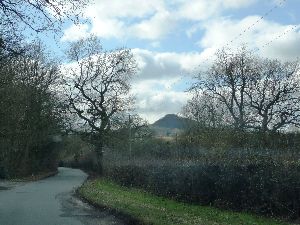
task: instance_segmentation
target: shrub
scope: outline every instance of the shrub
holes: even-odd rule
[[[233,160],[231,155],[220,159],[198,162],[176,162],[166,161],[158,163],[154,161],[146,163],[130,162],[122,164],[116,165],[111,164],[106,166],[106,176],[107,176],[123,185],[138,187],[159,195],[174,198],[178,200],[215,206],[237,210],[251,211],[256,213],[274,216],[274,215],[292,218],[296,218],[300,217],[300,163],[278,161],[278,159],[267,158],[248,155],[243,159],[237,159]]]

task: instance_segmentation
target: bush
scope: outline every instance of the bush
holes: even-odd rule
[[[228,157],[221,160],[194,163],[167,162],[158,164],[156,163],[131,163],[120,165],[111,165],[106,167],[106,176],[107,176],[123,185],[138,187],[159,195],[174,198],[178,200],[189,202],[198,203],[237,210],[250,211],[261,214],[294,218],[300,217],[300,165],[296,163],[279,162],[274,159],[269,158],[250,161],[246,164],[247,158],[243,163],[236,161],[232,162],[232,158]],[[251,156],[247,156],[248,160]]]

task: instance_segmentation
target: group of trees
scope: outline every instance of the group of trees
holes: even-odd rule
[[[197,77],[197,81],[190,90],[193,94],[192,100],[188,102],[184,109],[185,115],[197,121],[200,126],[215,128],[226,127],[231,127],[238,131],[252,130],[264,133],[271,133],[285,130],[300,126],[300,66],[299,61],[291,61],[283,62],[276,60],[259,57],[243,47],[236,52],[232,51],[221,50],[216,54],[216,58],[212,65],[207,71],[200,73]]]
[[[33,35],[42,32],[46,32],[50,30],[56,32],[60,32],[60,26],[65,17],[75,22],[82,6],[86,5],[87,1],[78,0],[74,1],[46,1],[42,0],[34,1],[27,0],[23,1],[0,0],[0,14],[1,18],[0,25],[0,177],[23,176],[29,175],[33,173],[56,169],[57,154],[52,137],[62,131],[64,106],[55,89],[61,81],[59,65],[47,55],[45,50],[40,42],[36,41],[29,43],[21,33],[25,30]]]
[[[126,49],[118,49],[107,52],[102,50],[99,40],[93,36],[85,40],[81,40],[71,45],[68,51],[69,67],[62,69],[53,61],[46,57],[40,44],[32,44],[16,54],[12,52],[6,52],[8,56],[2,57],[1,64],[0,100],[1,104],[0,116],[1,154],[0,161],[3,167],[11,169],[18,174],[18,167],[26,174],[39,169],[37,164],[45,166],[45,159],[51,159],[55,162],[56,158],[51,149],[47,149],[45,145],[49,144],[49,135],[58,134],[63,131],[65,123],[70,120],[76,123],[71,124],[72,132],[78,133],[95,146],[98,172],[102,172],[103,147],[112,133],[112,130],[121,129],[125,126],[127,117],[124,113],[132,108],[133,99],[129,94],[131,76],[136,72],[136,63],[130,50]],[[129,123],[140,122],[139,118],[133,118]]]
[[[0,64],[0,134],[0,172],[2,176],[26,175],[41,170],[49,170],[55,168],[56,154],[53,149],[49,149],[50,139],[49,135],[57,133],[60,129],[61,121],[59,112],[60,108],[58,98],[53,91],[53,87],[57,84],[59,77],[58,65],[46,57],[43,49],[39,43],[34,43],[27,46],[23,46],[26,51],[17,54],[5,51],[0,52],[1,57]]]
[[[50,1],[42,0],[17,3],[11,1],[3,0],[0,3],[1,26],[0,39],[0,140],[1,144],[0,155],[0,168],[10,168],[25,167],[28,171],[21,169],[26,174],[45,165],[45,159],[51,158],[52,151],[45,151],[45,147],[49,141],[49,135],[60,133],[63,129],[67,118],[72,122],[71,126],[72,131],[80,134],[95,146],[99,173],[102,171],[103,148],[109,138],[117,134],[121,134],[134,124],[134,131],[139,135],[148,135],[148,130],[138,130],[146,124],[138,117],[127,120],[129,112],[132,108],[134,102],[130,92],[130,79],[136,72],[137,64],[130,50],[123,48],[104,52],[98,38],[92,37],[71,44],[67,53],[68,62],[67,66],[58,65],[55,61],[49,59],[42,47],[38,42],[30,44],[24,42],[20,31],[26,29],[38,32],[51,30],[58,31],[63,18],[70,18],[73,22],[77,22],[81,7],[86,5],[88,1]],[[198,82],[190,89],[194,96],[183,109],[186,116],[198,122],[198,126],[216,128],[228,126],[240,131],[249,130],[257,130],[263,133],[274,132],[295,126],[300,126],[300,103],[299,62],[283,62],[258,57],[243,47],[237,52],[221,50],[216,55],[216,60],[208,70],[198,75]]]

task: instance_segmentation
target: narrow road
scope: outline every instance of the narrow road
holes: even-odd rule
[[[0,188],[0,224],[3,225],[122,225],[123,223],[114,216],[104,211],[100,211],[84,203],[75,197],[74,196],[74,190],[83,183],[87,176],[87,175],[80,170],[76,169],[60,168],[58,175],[40,181],[24,183],[8,189],[4,188]]]

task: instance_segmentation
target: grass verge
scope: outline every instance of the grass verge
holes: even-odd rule
[[[188,204],[179,202],[150,194],[138,189],[123,187],[105,179],[97,179],[86,182],[83,186],[78,189],[78,194],[83,198],[94,205],[96,205],[110,209],[137,219],[142,224],[165,225],[185,225],[183,224],[191,225],[195,224],[196,225],[286,225],[289,223],[282,222],[275,219],[261,217],[245,213],[241,213],[222,210],[211,207]]]
[[[9,181],[16,182],[23,182],[36,181],[48,178],[48,177],[55,176],[58,172],[58,170],[54,171],[44,172],[42,172],[35,174],[30,175],[32,176],[28,176],[20,178],[16,178],[8,179]]]

